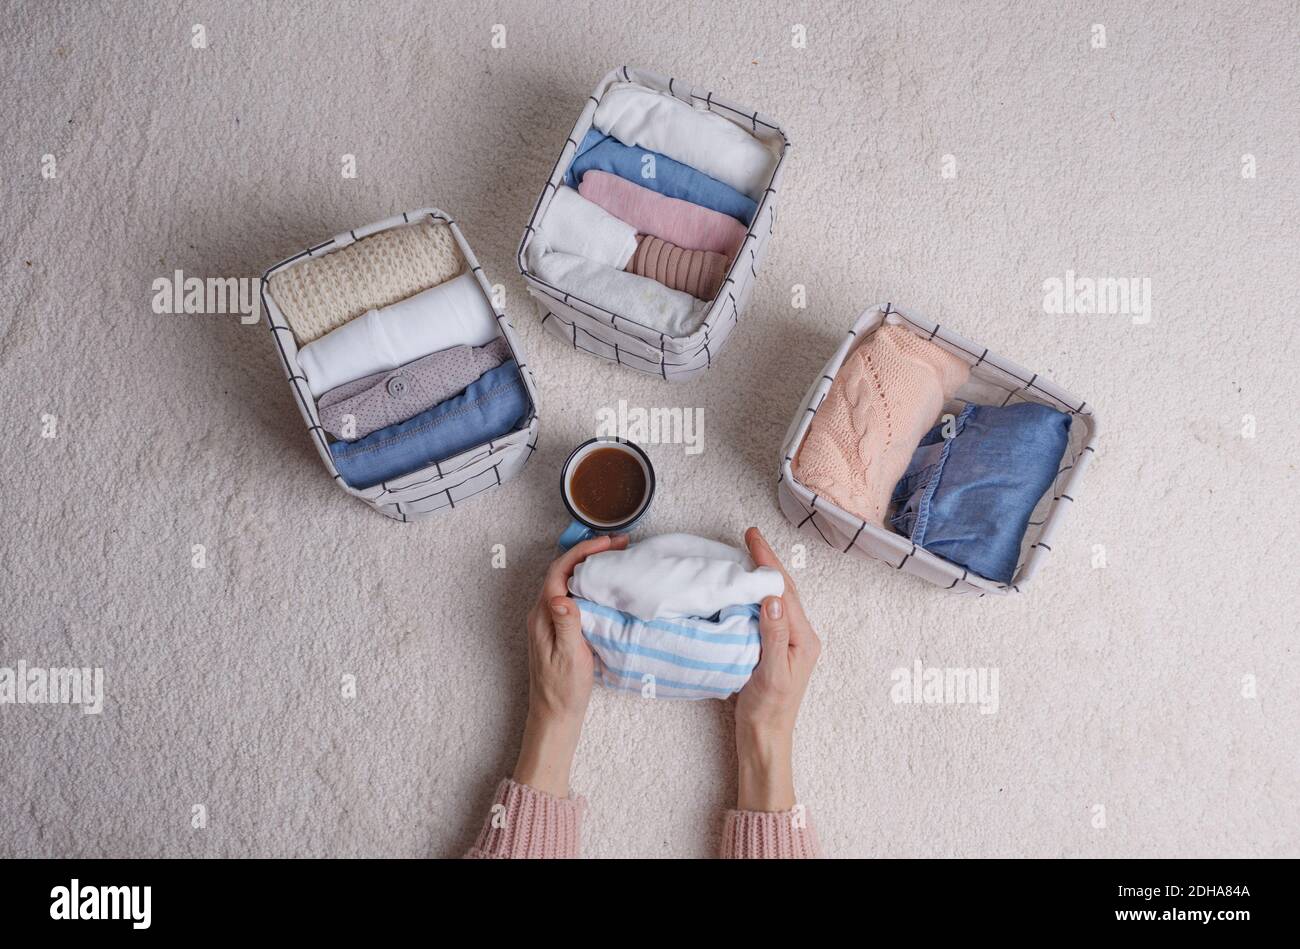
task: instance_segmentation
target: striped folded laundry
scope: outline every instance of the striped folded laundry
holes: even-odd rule
[[[661,699],[724,699],[742,689],[760,658],[759,609],[757,604],[733,605],[708,618],[684,617],[646,620],[589,600],[576,598],[583,633],[595,655],[595,680],[606,687],[639,693],[645,697]]]
[[[689,166],[754,198],[759,196],[770,180],[776,161],[774,152],[746,129],[705,108],[696,108],[671,94],[628,82],[612,84],[603,94],[593,117],[593,127],[627,144],[656,151]]]
[[[684,249],[706,251],[721,254],[729,260],[734,258],[746,237],[746,230],[736,219],[685,200],[667,196],[606,172],[592,171],[585,175],[579,187],[579,194],[635,228],[638,233],[654,236]]]
[[[585,177],[594,171],[603,171],[667,196],[686,201],[732,217],[746,227],[751,223],[757,211],[757,202],[752,198],[692,167],[650,150],[630,146],[595,129],[590,129],[578,148],[566,172],[565,183],[572,188],[578,188]]]

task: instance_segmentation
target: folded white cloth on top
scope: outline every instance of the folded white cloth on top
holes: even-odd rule
[[[596,128],[626,144],[657,152],[693,168],[744,193],[757,200],[767,186],[777,157],[768,146],[739,126],[718,114],[695,108],[670,94],[652,90],[634,83],[616,83],[609,86],[601,98],[593,119]]]
[[[573,595],[645,620],[680,617],[709,617],[730,606],[761,603],[766,597],[783,595],[783,574],[771,567],[757,567],[744,550],[697,536],[679,533],[658,536],[633,544],[624,550],[596,553],[577,565],[568,587]]]
[[[318,396],[336,387],[377,372],[388,371],[437,351],[456,346],[482,346],[500,335],[495,315],[473,272],[468,272],[391,305],[369,311],[322,336],[300,350],[297,357],[313,396]]]
[[[622,271],[637,249],[636,230],[598,205],[582,196],[572,188],[562,185],[556,191],[541,223],[541,227],[552,250],[586,258]]]
[[[686,293],[671,289],[655,280],[613,268],[582,257],[549,249],[547,235],[539,232],[529,246],[531,272],[541,280],[580,300],[640,324],[671,338],[688,336],[700,327],[709,304]]]

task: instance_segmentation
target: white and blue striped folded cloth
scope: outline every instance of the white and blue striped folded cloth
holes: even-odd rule
[[[783,594],[784,582],[779,570],[756,566],[744,550],[693,535],[672,534],[646,539],[621,550],[596,553],[577,566],[568,586],[579,608],[583,633],[596,655],[596,680],[607,687],[639,692],[645,697],[688,699],[724,698],[742,689],[760,659],[759,605],[764,598]]]
[[[728,607],[711,618],[685,617],[646,620],[588,600],[574,598],[580,612],[582,630],[596,657],[595,681],[605,686],[640,693],[646,697],[665,699],[723,699],[740,690],[748,680],[760,657],[759,608],[755,603]]]

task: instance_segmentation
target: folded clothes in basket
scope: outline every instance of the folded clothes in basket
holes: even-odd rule
[[[653,331],[673,338],[689,335],[700,326],[706,307],[705,303],[683,292],[671,289],[655,280],[603,265],[585,258],[550,250],[541,232],[529,247],[531,273],[537,278],[578,300],[637,323]]]
[[[317,405],[322,428],[336,438],[353,440],[410,418],[431,407],[456,395],[485,373],[511,357],[509,346],[504,337],[498,337],[482,347],[456,346],[430,354],[393,370],[370,375],[330,390],[319,399]]]
[[[484,374],[461,393],[403,422],[376,431],[354,442],[336,441],[329,446],[336,470],[353,488],[366,488],[435,463],[507,434],[525,421],[529,408],[529,399],[515,361],[510,359]]]
[[[421,289],[444,283],[464,269],[464,261],[450,228],[445,223],[426,220],[416,225],[391,228],[363,238],[346,247],[317,258],[305,260],[270,277],[268,287],[301,348],[373,308],[390,305],[418,293]]]
[[[757,210],[757,202],[752,198],[692,167],[661,154],[641,148],[631,147],[592,128],[586,134],[566,172],[565,183],[576,189],[594,171],[605,172],[666,196],[686,201],[731,217],[747,227],[752,221]]]
[[[652,682],[655,698],[723,698],[743,688],[760,656],[759,605],[763,599],[784,593],[782,574],[772,568],[755,566],[744,550],[692,535],[674,534],[657,536],[619,551],[606,551],[587,558],[575,570],[569,586],[579,609],[583,632],[596,656],[596,679],[606,686],[642,692]]]
[[[567,186],[561,186],[556,191],[541,223],[541,228],[551,248],[557,251],[583,257],[620,270],[625,268],[637,248],[636,229]]]
[[[1005,406],[967,404],[946,439],[943,425],[937,425],[922,439],[892,496],[897,508],[890,526],[919,546],[987,579],[1007,584],[1012,582],[1027,525],[1036,504],[1053,482],[1068,443],[1070,416],[1040,403],[1028,402]]]
[[[482,346],[500,334],[495,314],[474,274],[468,272],[391,305],[371,310],[299,350],[297,360],[315,397],[339,386],[377,372],[391,370],[428,354],[457,345]]]
[[[733,258],[745,239],[746,229],[734,218],[684,200],[666,196],[605,172],[593,171],[585,175],[579,189],[580,195],[603,208],[609,213],[633,226],[638,233],[655,236],[687,250],[702,250],[721,254],[729,259]]]
[[[821,406],[816,411],[794,463],[794,474],[806,487],[867,522],[883,527],[894,488],[906,470],[920,438],[935,422],[944,405],[969,378],[969,364],[942,347],[899,325],[883,325],[849,354],[836,375]]]
[[[594,127],[628,145],[658,152],[695,169],[753,198],[760,197],[770,178],[777,157],[766,145],[740,126],[705,108],[695,108],[673,95],[630,82],[611,84],[603,94],[593,117]]]

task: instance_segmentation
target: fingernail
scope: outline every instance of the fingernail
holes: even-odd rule
[[[769,618],[776,620],[782,618],[783,606],[781,598],[777,597],[773,597],[768,601],[767,610]]]
[[[564,603],[557,603],[552,606],[553,611],[555,614],[563,616],[568,614],[568,605]]]

